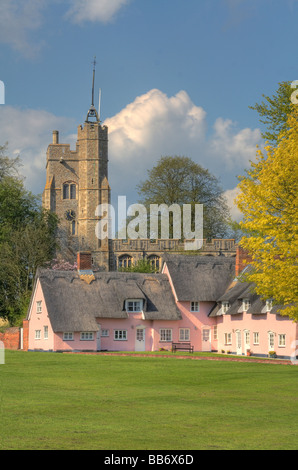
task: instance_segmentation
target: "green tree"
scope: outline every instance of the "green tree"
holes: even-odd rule
[[[223,191],[217,178],[206,169],[192,161],[189,157],[179,156],[163,156],[151,170],[148,170],[148,177],[146,181],[142,182],[137,186],[138,192],[141,198],[140,202],[145,206],[149,215],[151,204],[164,204],[169,207],[174,204],[178,204],[181,208],[184,204],[190,204],[192,208],[193,216],[195,204],[204,204],[204,238],[221,238],[225,236],[229,229],[228,225],[229,219],[229,210],[223,195]],[[173,231],[170,229],[170,239],[173,235]]]
[[[260,117],[260,122],[266,126],[266,131],[262,133],[264,139],[274,146],[276,145],[281,137],[282,132],[288,129],[288,118],[292,113],[295,106],[291,100],[291,96],[294,90],[291,86],[291,82],[285,81],[280,83],[277,92],[272,97],[264,95],[262,95],[264,99],[260,104],[256,103],[255,106],[251,106],[250,109],[257,111]]]
[[[0,221],[0,316],[6,318],[14,325],[25,313],[30,296],[37,267],[42,266],[51,260],[56,247],[55,236],[57,225],[57,217],[48,211],[42,209],[39,198],[35,196],[25,189],[23,182],[18,173],[19,159],[10,159],[4,155],[5,148],[1,146],[0,166]]]

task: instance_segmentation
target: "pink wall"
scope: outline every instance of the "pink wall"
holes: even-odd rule
[[[48,315],[44,298],[40,282],[38,279],[33,297],[31,307],[29,320],[28,347],[30,349],[54,350],[54,335]],[[37,304],[38,300],[42,302],[42,313],[37,313]],[[45,325],[48,327],[48,339],[45,339],[44,330]],[[40,339],[35,339],[36,334],[35,333],[36,330],[40,331]]]
[[[274,350],[278,356],[291,356],[292,352],[292,343],[298,339],[297,334],[297,325],[286,317],[268,313],[260,315],[252,315],[245,313],[232,316],[234,315],[225,315],[217,318],[218,330],[218,350],[237,352],[237,347],[236,343],[237,331],[241,331],[241,341],[242,353],[246,355],[246,349],[250,348],[252,354],[261,355],[267,355],[269,351],[269,343],[268,336],[269,332],[274,333]],[[225,333],[231,333],[232,344],[225,344]],[[286,346],[279,346],[279,335],[285,335]],[[245,344],[245,331],[249,331],[250,345]],[[259,333],[259,344],[254,344],[254,333]]]

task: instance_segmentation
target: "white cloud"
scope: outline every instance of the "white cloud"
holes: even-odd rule
[[[238,208],[235,202],[236,197],[239,195],[240,190],[236,187],[237,188],[226,190],[224,193],[224,197],[226,198],[227,204],[230,210],[231,218],[236,221],[239,222],[242,218],[242,214]]]
[[[50,113],[44,111],[30,110],[22,110],[7,106],[0,106],[0,144],[2,145],[8,141],[8,153],[11,157],[20,155],[22,165],[20,172],[25,178],[25,186],[34,193],[37,194],[42,192],[46,181],[46,154],[47,146],[52,142],[52,131],[57,129],[67,134],[63,140],[67,143],[71,143],[73,149],[75,140],[69,133],[74,128],[74,123],[72,120],[56,116]]]
[[[103,123],[109,127],[109,180],[114,200],[117,195],[126,195],[130,204],[137,201],[136,185],[147,177],[147,170],[152,168],[162,155],[184,155],[206,168],[221,180],[233,217],[238,220],[240,215],[233,202],[236,196],[236,186],[238,182],[236,176],[244,173],[244,169],[249,167],[256,154],[256,145],[261,143],[260,130],[239,129],[228,119],[218,118],[209,134],[207,134],[207,114],[203,108],[194,104],[186,92],[182,90],[171,98],[156,88],[136,98],[120,112]],[[0,145],[8,141],[10,156],[20,154],[23,164],[22,172],[26,178],[26,187],[36,194],[42,192],[46,179],[46,150],[52,139],[52,130],[57,129],[61,135],[60,142],[71,144],[71,148],[75,148],[76,136],[73,131],[79,123],[44,111],[30,110],[22,110],[3,105],[0,109]]]
[[[162,155],[183,155],[188,156],[219,178],[224,188],[230,188],[237,185],[237,174],[244,174],[244,169],[250,165],[250,160],[254,160],[256,153],[256,145],[261,143],[261,134],[259,129],[253,130],[248,128],[238,130],[231,120],[220,118],[216,120],[211,135],[207,136],[207,130],[206,113],[204,109],[194,104],[186,92],[181,91],[172,97],[168,97],[159,90],[155,89],[143,95],[138,97],[118,114],[106,120],[105,124],[109,127],[110,184],[118,194],[122,193],[127,195],[128,191],[133,192],[137,183],[146,178],[146,170],[151,169]]]
[[[8,44],[27,57],[32,58],[38,53],[42,44],[40,41],[34,42],[30,37],[31,32],[40,28],[43,21],[43,10],[46,4],[46,0],[28,0],[24,1],[20,0],[1,0],[0,5],[0,42]]]
[[[70,19],[75,23],[82,23],[86,21],[97,22],[97,21],[105,23],[111,21],[119,10],[131,0],[71,0],[71,6],[68,12],[67,11],[66,17]]]

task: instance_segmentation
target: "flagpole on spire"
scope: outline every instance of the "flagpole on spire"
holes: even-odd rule
[[[95,121],[100,122],[98,114],[94,105],[94,96],[95,78],[96,59],[96,56],[94,56],[94,59],[92,63],[93,65],[93,72],[92,91],[92,101],[91,106],[87,114],[87,117],[85,122],[92,122],[88,119],[92,117],[97,119]]]

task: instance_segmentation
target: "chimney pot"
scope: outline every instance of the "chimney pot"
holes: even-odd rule
[[[91,252],[90,252],[84,251],[86,252],[78,252],[77,255],[77,267],[78,271],[91,271],[92,269],[92,256]]]

